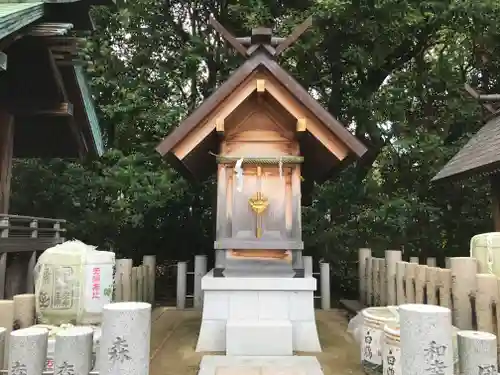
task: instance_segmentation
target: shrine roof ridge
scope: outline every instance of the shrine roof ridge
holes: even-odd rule
[[[156,148],[157,152],[164,156],[168,153],[193,130],[221,103],[232,94],[234,90],[259,67],[263,67],[302,104],[311,112],[354,153],[357,157],[361,157],[366,153],[367,149],[365,145],[352,134],[333,116],[314,99],[300,83],[296,80],[266,53],[258,53],[253,55],[242,65],[215,91],[196,109],[171,132],[168,136],[164,138]]]

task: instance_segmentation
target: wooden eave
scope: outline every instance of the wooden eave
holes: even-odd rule
[[[69,100],[74,104],[74,119],[82,133],[87,150],[91,154],[95,156],[101,156],[104,152],[104,144],[99,122],[93,101],[82,67],[78,66],[68,65],[59,68],[64,79],[64,84],[68,92]]]
[[[10,2],[8,3],[0,3],[0,40],[5,38],[43,17],[44,11],[44,2],[26,2],[18,3]]]
[[[189,149],[181,154],[175,152],[176,147],[188,137],[202,124],[209,120],[213,121],[213,115],[217,113],[219,107],[233,96],[241,95],[238,101],[234,104],[229,105],[229,112],[224,109],[220,112],[228,112],[220,116],[221,121],[257,88],[253,87],[249,91],[245,85],[257,74],[264,72],[277,82],[269,87],[269,93],[280,103],[279,96],[285,97],[277,91],[286,92],[286,96],[291,97],[300,106],[306,110],[301,113],[308,113],[309,117],[314,117],[318,120],[312,122],[309,130],[327,149],[328,146],[321,135],[322,127],[344,145],[348,154],[353,154],[359,158],[367,151],[366,147],[326,110],[293,78],[265,53],[260,53],[250,58],[230,76],[228,80],[205,101],[169,135],[155,149],[163,156],[176,153],[179,159],[184,160],[193,149]],[[280,104],[288,110],[296,113],[290,113],[299,121],[299,116],[304,116],[293,110],[292,105],[288,105],[281,100]],[[212,130],[209,126],[199,141],[203,141],[209,136],[213,138]],[[336,155],[340,161],[347,155]],[[330,146],[329,151],[333,151]]]

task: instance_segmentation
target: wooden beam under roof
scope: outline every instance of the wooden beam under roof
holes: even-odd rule
[[[49,116],[73,116],[73,104],[68,102],[60,103],[51,108],[47,107],[40,108],[32,107],[20,106],[10,109],[10,112],[16,116],[23,117]]]
[[[73,37],[59,36],[50,37],[44,38],[45,43],[47,44],[58,66],[75,65],[79,65],[86,62],[82,60],[80,53],[85,43],[85,39],[81,38]]]
[[[69,31],[73,29],[74,25],[71,23],[44,22],[43,22],[36,25],[32,26],[26,34],[26,35],[39,37],[60,36],[66,35]]]
[[[56,63],[55,59],[51,50],[49,50],[49,58],[51,70],[59,90],[59,94],[61,98],[62,98],[64,102],[69,102],[68,94],[67,93],[61,73]]]

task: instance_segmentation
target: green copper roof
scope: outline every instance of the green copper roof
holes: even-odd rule
[[[77,79],[78,85],[80,89],[85,108],[86,114],[88,118],[89,123],[91,127],[91,131],[97,154],[100,156],[104,153],[104,147],[102,135],[94,104],[93,101],[82,66],[74,66],[75,72]]]
[[[9,35],[37,20],[43,16],[44,8],[43,2],[26,2],[16,3],[12,2],[10,3],[0,3],[0,39],[4,38]]]

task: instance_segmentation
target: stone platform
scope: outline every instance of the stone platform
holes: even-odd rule
[[[229,355],[240,356],[254,355],[259,356],[291,356],[294,351],[311,352],[321,352],[315,319],[313,294],[316,289],[316,279],[312,277],[299,278],[283,277],[233,277],[215,278],[211,270],[202,280],[202,288],[204,295],[202,322],[196,352],[225,352]]]
[[[287,356],[283,357],[275,356],[266,356],[262,357],[254,356],[214,356],[208,355],[203,357],[198,375],[323,375],[322,369],[318,361],[315,357],[303,356]]]

